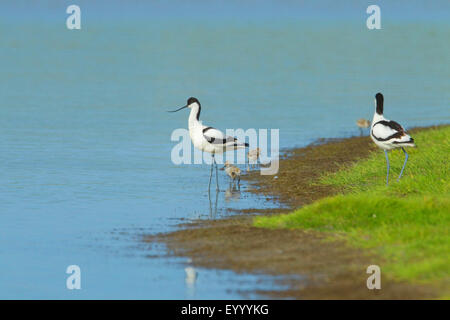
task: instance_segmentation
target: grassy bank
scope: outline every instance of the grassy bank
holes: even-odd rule
[[[367,248],[376,253],[385,261],[373,262],[380,265],[383,275],[400,280],[434,284],[442,287],[444,296],[450,295],[450,197],[449,182],[450,126],[417,132],[414,136],[418,149],[408,149],[410,157],[402,179],[398,182],[396,181],[405,157],[400,149],[390,152],[391,169],[390,186],[385,186],[386,167],[384,153],[380,150],[371,153],[368,159],[359,161],[355,164],[343,167],[337,172],[322,177],[318,184],[331,186],[343,191],[339,195],[322,199],[289,214],[255,218],[254,225],[258,227],[271,228],[291,228],[312,229],[329,233],[334,237],[344,238],[351,245],[361,248]]]

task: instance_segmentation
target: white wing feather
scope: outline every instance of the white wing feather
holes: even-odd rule
[[[203,126],[203,130],[207,129],[203,134],[208,141],[215,140],[211,143],[215,143],[214,142],[219,144],[223,143],[224,139],[227,143],[231,142],[234,143],[235,139],[234,137],[228,136],[219,130],[211,127]]]
[[[391,136],[396,133],[397,133],[397,130],[394,129],[389,127],[382,124],[375,124],[372,129],[373,135],[378,138],[381,139],[385,139]]]

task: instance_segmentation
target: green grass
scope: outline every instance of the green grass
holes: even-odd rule
[[[435,284],[444,287],[443,295],[450,295],[450,194],[449,185],[450,126],[415,133],[414,138],[419,148],[408,150],[410,157],[402,179],[398,183],[396,180],[404,160],[403,151],[395,150],[389,153],[391,165],[390,183],[388,188],[385,184],[386,165],[383,150],[374,151],[367,160],[362,160],[351,166],[342,168],[336,173],[324,176],[319,183],[332,185],[342,190],[342,194],[323,199],[288,214],[254,218],[254,226],[269,228],[293,228],[312,229],[329,233],[334,236],[346,239],[351,246],[368,249],[378,254],[384,261],[380,266],[384,274],[396,279],[414,282]]]

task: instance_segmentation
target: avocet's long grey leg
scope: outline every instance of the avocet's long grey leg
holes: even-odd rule
[[[215,160],[215,158],[213,158],[215,166],[216,174],[216,189],[217,193],[220,189],[219,190],[218,177],[218,169],[217,164]]]
[[[210,178],[209,178],[208,193],[210,190],[211,183],[213,170],[214,160],[214,153],[213,155],[213,161],[211,163]]]
[[[389,177],[390,164],[389,163],[388,153],[386,149],[385,151],[384,149],[387,163],[387,172],[386,181],[386,185],[388,185]]]
[[[402,146],[402,149],[405,155],[405,160],[399,176],[397,180],[398,181],[399,181],[402,175],[407,162],[409,156],[408,155],[408,154]]]
[[[212,205],[210,192],[208,192],[209,206],[209,208],[210,218],[214,217],[213,216],[212,209]]]

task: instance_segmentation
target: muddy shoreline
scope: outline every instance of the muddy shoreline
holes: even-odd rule
[[[325,186],[314,184],[323,173],[334,172],[341,167],[367,157],[375,147],[368,136],[340,139],[322,139],[308,146],[290,150],[280,161],[279,173],[275,176],[262,176],[256,171],[246,175],[242,178],[254,187],[249,191],[275,198],[288,208],[275,210],[255,209],[221,220],[202,220],[183,225],[175,232],[144,237],[144,241],[162,243],[166,246],[168,255],[190,257],[193,266],[220,269],[232,270],[238,273],[284,276],[282,280],[273,280],[283,285],[284,289],[255,292],[265,298],[324,299],[413,299],[434,298],[439,295],[434,288],[393,281],[384,277],[381,290],[368,290],[366,286],[366,267],[372,264],[382,265],[382,259],[369,252],[348,247],[343,241],[337,240],[329,241],[328,235],[313,231],[299,230],[271,230],[252,227],[252,217],[256,214],[269,214],[286,212],[319,199],[342,191]],[[417,128],[409,131],[413,133],[428,128]]]

